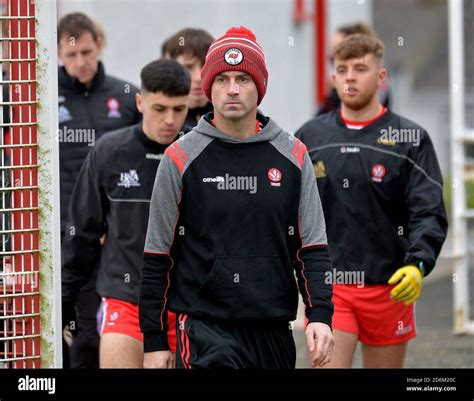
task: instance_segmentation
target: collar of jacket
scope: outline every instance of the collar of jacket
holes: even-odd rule
[[[163,153],[164,151],[169,145],[161,144],[152,140],[147,137],[143,131],[142,124],[141,122],[134,127],[133,131],[135,136],[140,143],[146,148],[153,151],[157,151]],[[173,142],[177,140],[179,137],[179,135],[177,135]]]
[[[270,117],[266,117],[262,114],[257,112],[257,117],[262,127],[258,134],[242,140],[229,135],[218,130],[211,122],[214,117],[213,113],[208,113],[200,119],[197,126],[193,130],[201,134],[213,137],[226,142],[237,143],[248,143],[269,141],[273,139],[283,131]]]
[[[201,107],[198,107],[191,109],[188,110],[188,116],[193,117],[191,118],[198,120],[195,118],[199,118],[198,119],[202,116],[208,113],[213,111],[213,107],[212,103],[208,102],[205,106]]]
[[[70,89],[74,91],[79,93],[83,93],[87,91],[91,92],[97,89],[105,82],[106,78],[105,69],[102,62],[99,61],[98,70],[95,76],[94,76],[91,88],[87,89],[86,86],[80,83],[78,79],[69,75],[66,70],[64,66],[60,67],[58,75],[59,85]]]
[[[365,126],[355,132],[364,132],[369,131],[373,132],[387,123],[391,119],[393,115],[389,108],[387,108],[386,112],[370,124]],[[340,113],[341,109],[339,108],[334,111],[337,125],[346,130],[351,130],[346,125],[342,118]]]

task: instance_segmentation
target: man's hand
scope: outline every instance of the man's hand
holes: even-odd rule
[[[332,356],[334,344],[334,338],[331,329],[327,324],[318,322],[308,323],[305,331],[308,349],[310,354],[310,361],[311,367],[323,366],[330,362]]]
[[[62,303],[62,319],[63,335],[66,342],[68,346],[72,346],[73,338],[77,337],[79,329],[78,326],[77,314],[74,303],[66,301]]]
[[[400,281],[400,283],[391,290],[391,299],[396,302],[403,302],[407,305],[410,305],[420,297],[422,288],[422,274],[419,268],[413,265],[407,265],[397,270],[389,279],[388,284],[393,285]]]
[[[169,351],[157,351],[155,352],[148,352],[144,354],[144,368],[149,369],[157,368],[160,369],[171,369],[175,368],[176,354]]]

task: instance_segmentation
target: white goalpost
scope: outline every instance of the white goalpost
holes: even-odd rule
[[[0,366],[7,368],[41,368],[62,366],[61,327],[59,189],[59,147],[56,140],[57,120],[56,0],[8,0],[1,19],[3,29],[0,34],[2,77],[0,84],[3,89],[0,105],[2,110],[1,138],[0,231],[2,240],[0,274]]]
[[[474,219],[474,210],[467,207],[465,183],[466,183],[466,168],[469,164],[466,158],[466,147],[474,144],[474,129],[466,124],[466,95],[465,54],[466,46],[472,44],[465,41],[465,17],[464,8],[466,3],[462,0],[449,0],[449,52],[450,86],[451,141],[451,161],[452,189],[452,216],[451,223],[453,246],[453,263],[454,275],[453,279],[454,291],[454,333],[459,334],[474,334],[474,321],[470,319],[469,268],[469,240],[468,221]],[[471,23],[473,23],[474,19],[471,14]]]

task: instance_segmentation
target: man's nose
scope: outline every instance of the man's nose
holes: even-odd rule
[[[230,95],[238,95],[240,91],[240,89],[239,84],[234,81],[232,81],[229,86],[228,93]]]
[[[353,81],[355,78],[354,70],[351,68],[349,68],[347,72],[346,79],[348,81]]]
[[[76,63],[77,67],[81,68],[82,67],[85,65],[85,60],[84,56],[83,56],[80,54],[79,53],[76,57]]]
[[[192,81],[197,82],[195,83],[199,82],[200,84],[201,80],[201,69],[198,67],[196,67],[191,70],[191,77]]]
[[[173,112],[171,109],[165,116],[165,124],[170,126],[174,124],[175,117]]]

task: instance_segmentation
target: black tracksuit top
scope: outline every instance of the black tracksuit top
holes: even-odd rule
[[[89,151],[104,133],[132,125],[141,121],[141,115],[135,105],[135,95],[139,90],[134,85],[105,74],[104,66],[100,61],[98,71],[89,90],[75,78],[68,75],[64,67],[59,67],[58,74],[59,87],[58,85],[59,128],[58,135],[60,154],[61,231],[64,232],[67,220],[67,214],[70,198],[80,169]],[[81,137],[89,139],[86,135],[90,135],[93,140],[83,141]],[[73,140],[76,134],[79,140]]]
[[[341,271],[364,271],[364,283],[369,284],[386,284],[391,275],[399,268],[407,264],[423,262],[427,276],[433,268],[447,233],[447,222],[442,189],[442,176],[430,137],[422,127],[388,110],[374,122],[360,130],[348,129],[342,120],[339,110],[309,121],[295,133],[306,145],[314,167],[327,226],[327,232],[334,268]]]
[[[65,233],[62,248],[62,293],[64,301],[75,301],[80,288],[90,280],[94,273],[98,269],[96,288],[99,295],[137,304],[142,260],[150,203],[156,172],[167,145],[162,145],[147,138],[141,128],[141,123],[102,135],[88,155],[79,173],[70,203],[68,228]],[[106,232],[106,238],[103,248],[100,244],[100,237]]]

